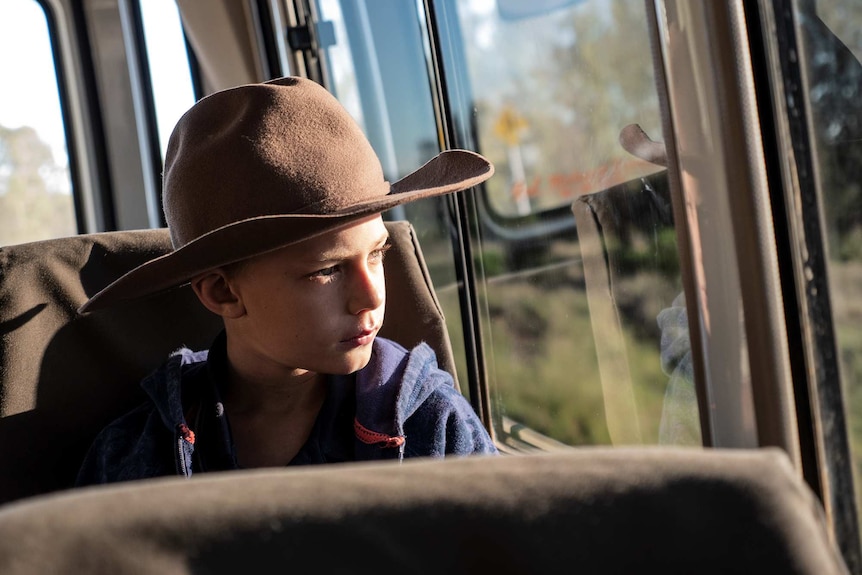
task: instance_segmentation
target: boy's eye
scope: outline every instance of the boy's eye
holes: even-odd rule
[[[310,277],[329,277],[335,274],[338,270],[338,266],[332,266],[325,268],[312,273]]]
[[[392,246],[388,239],[387,242],[382,247],[378,249],[373,251],[370,256],[372,260],[383,261],[386,253]]]

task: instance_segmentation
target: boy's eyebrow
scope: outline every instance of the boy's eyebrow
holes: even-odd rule
[[[316,263],[325,262],[338,261],[348,259],[354,256],[356,253],[355,251],[351,252],[334,249],[333,250],[327,251],[317,254],[310,254],[308,260]],[[387,231],[373,245],[372,251],[383,248],[387,245],[391,245],[391,238]]]

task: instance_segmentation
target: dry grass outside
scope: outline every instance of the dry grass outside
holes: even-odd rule
[[[573,266],[523,278],[515,278],[493,283],[479,303],[486,312],[483,318],[483,334],[495,419],[498,425],[505,416],[535,431],[569,445],[599,445],[611,443],[605,412],[605,404],[590,315],[579,266]],[[641,433],[644,443],[657,444],[664,394],[669,378],[661,371],[658,338],[643,336],[652,329],[624,327],[623,331]],[[438,293],[445,309],[457,308],[457,294],[454,289],[443,289]],[[453,348],[463,350],[462,343],[453,341],[461,336],[460,326],[452,324]],[[648,277],[637,281],[639,285],[660,280]]]

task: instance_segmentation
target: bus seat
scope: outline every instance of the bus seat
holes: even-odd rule
[[[496,575],[555,572],[688,574],[765,573],[828,575],[848,573],[830,542],[820,506],[780,450],[700,450],[676,448],[584,448],[551,454],[407,462],[399,466],[372,463],[213,473],[189,481],[171,478],[82,489],[5,506],[0,511],[0,571],[6,575],[38,573],[275,573],[284,571],[369,574],[396,573],[492,573]]]
[[[71,486],[87,448],[100,429],[144,399],[138,384],[142,377],[160,365],[172,351],[184,345],[194,349],[206,349],[221,328],[221,320],[201,306],[188,285],[144,300],[78,317],[75,310],[90,296],[132,268],[171,249],[167,229],[94,234],[0,248],[0,503]],[[454,363],[444,321],[412,226],[406,222],[387,222],[393,245],[386,258],[387,308],[382,334],[409,348],[424,339],[436,350],[440,366],[454,374]]]
[[[608,431],[614,445],[639,444],[643,442],[628,359],[619,303],[621,270],[635,261],[641,266],[647,263],[655,268],[663,263],[656,260],[661,256],[657,244],[660,233],[673,227],[671,206],[668,193],[666,171],[577,198],[572,206],[576,224],[584,272],[586,292],[598,360]]]

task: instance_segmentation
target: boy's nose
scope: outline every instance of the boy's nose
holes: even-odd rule
[[[358,314],[370,310],[378,309],[385,301],[385,281],[382,271],[376,271],[365,268],[357,271],[354,276],[354,280],[351,289],[349,306],[351,314]]]

